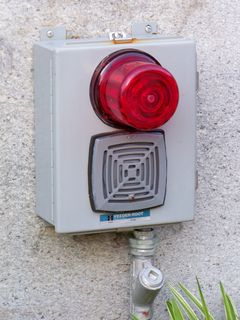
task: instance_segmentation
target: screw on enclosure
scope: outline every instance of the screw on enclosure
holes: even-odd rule
[[[135,195],[134,194],[130,194],[128,198],[130,199],[128,200],[134,200],[135,199]]]
[[[152,26],[148,24],[147,26],[146,24],[145,30],[147,33],[151,33],[152,31]]]
[[[48,38],[52,38],[54,36],[54,32],[52,30],[48,30],[47,32],[47,36]]]
[[[117,32],[113,33],[113,38],[116,39],[120,39],[124,37],[124,34],[120,32]]]

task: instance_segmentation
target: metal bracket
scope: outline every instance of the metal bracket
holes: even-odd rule
[[[127,35],[126,33],[118,31],[119,32],[110,32],[109,35],[109,39],[112,41],[117,44],[118,43],[128,43],[133,41],[133,38],[132,37]]]
[[[131,29],[131,35],[127,35],[126,33],[120,31],[116,32],[110,32],[109,35],[109,39],[115,43],[115,44],[122,43],[129,43],[133,42],[134,39],[144,39],[150,37],[151,37],[156,34],[157,34],[157,23],[153,22],[148,22],[144,23],[140,22],[142,23],[136,23],[132,24]]]
[[[110,32],[109,35],[109,39],[115,43],[115,44],[122,43],[130,43],[134,41],[134,39],[145,39],[151,37],[152,37],[157,34],[157,23],[153,22],[142,22],[138,23],[133,23],[131,27],[131,33],[132,34],[128,35],[124,32],[119,31],[115,32]],[[66,27],[62,26],[58,26],[60,27],[47,27],[43,28],[40,32],[40,40],[42,41],[59,40],[66,40],[67,38],[67,32]]]
[[[67,36],[67,32],[66,27],[62,26],[58,26],[60,27],[51,28],[53,27],[47,27],[43,28],[40,32],[40,39],[41,41],[54,40],[66,40]]]
[[[156,22],[145,22],[147,23],[141,22],[137,22],[139,23],[133,23],[131,29],[132,36],[133,38],[137,38],[140,36],[142,37],[151,36],[158,33],[157,32],[158,27]]]

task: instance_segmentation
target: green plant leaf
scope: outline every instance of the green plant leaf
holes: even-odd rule
[[[231,298],[227,293],[226,296],[227,294],[227,298],[228,300],[233,313],[234,313],[235,316],[237,320],[239,320],[239,316],[236,308]]]
[[[174,298],[171,299],[171,300],[167,302],[167,307],[169,314],[171,318],[171,320],[184,320],[184,317],[180,308],[178,304]]]
[[[237,320],[238,318],[237,310],[236,309],[230,297],[230,295],[229,297],[226,293],[226,295],[228,302],[229,308],[233,319],[235,320],[235,319]]]
[[[172,286],[170,286],[170,289],[172,293],[176,299],[180,304],[190,320],[198,320],[198,318],[197,316],[191,307],[188,303],[176,289]]]
[[[131,315],[131,320],[139,320],[135,315]]]
[[[188,290],[183,284],[179,283],[179,286],[181,289],[186,295],[190,300],[198,309],[203,315],[205,315],[204,313],[204,309],[199,299]],[[213,316],[209,313],[211,320],[214,320]]]
[[[175,320],[175,318],[173,310],[173,306],[171,301],[167,301],[166,303],[168,312],[171,319],[171,320]]]
[[[197,282],[198,289],[201,300],[202,305],[203,309],[203,313],[204,315],[206,320],[210,320],[212,319],[210,314],[206,303],[204,297],[203,292],[202,292],[200,284],[198,278],[196,278]]]
[[[237,320],[239,319],[236,308],[232,301],[230,297],[226,292],[222,283],[220,281],[220,286],[222,297],[223,299],[225,312],[226,320]]]

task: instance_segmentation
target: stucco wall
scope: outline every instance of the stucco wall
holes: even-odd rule
[[[110,234],[79,236],[56,236],[53,229],[34,215],[35,202],[34,121],[32,70],[32,45],[39,37],[39,29],[49,25],[64,25],[75,33],[86,37],[101,34],[109,30],[129,30],[131,21],[158,21],[160,33],[189,36],[197,39],[198,65],[200,73],[200,87],[197,104],[198,116],[198,160],[199,182],[195,222],[172,226],[164,226],[158,230],[160,241],[156,261],[170,282],[182,281],[193,290],[195,286],[195,274],[200,278],[211,306],[216,313],[216,318],[220,319],[224,312],[220,307],[220,297],[217,283],[222,280],[239,307],[240,275],[240,194],[240,115],[239,108],[240,92],[240,44],[239,40],[240,24],[240,11],[239,0],[144,0],[115,1],[39,0],[0,0],[0,227],[0,319],[15,320],[46,320],[104,319],[108,320],[127,319],[129,286],[129,259],[127,238],[122,234]],[[165,289],[156,304],[156,319],[168,319],[163,302],[168,294]]]

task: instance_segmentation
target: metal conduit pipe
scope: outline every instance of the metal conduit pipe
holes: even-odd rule
[[[134,316],[139,320],[148,320],[152,319],[153,313],[153,304],[154,300],[162,287],[164,282],[163,274],[160,270],[153,266],[153,262],[155,250],[157,243],[157,238],[155,234],[153,229],[139,229],[134,231],[132,236],[129,239],[130,248],[130,252],[132,256],[131,275],[130,302],[130,311],[131,317]]]

